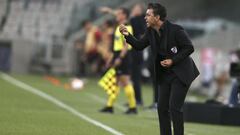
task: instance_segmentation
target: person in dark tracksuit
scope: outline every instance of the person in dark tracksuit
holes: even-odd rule
[[[143,106],[143,102],[141,88],[141,72],[143,64],[143,55],[141,51],[139,51],[132,49],[130,53],[132,57],[131,76],[135,93],[136,104],[141,106],[142,104]],[[131,13],[131,17],[130,22],[133,29],[133,34],[138,40],[144,33],[146,28],[146,24],[144,18],[143,9],[143,5],[139,4],[135,4]]]
[[[158,111],[160,130],[161,135],[172,135],[171,124],[171,120],[173,124],[174,135],[184,135],[184,123],[182,107],[184,103],[185,98],[189,88],[194,79],[200,74],[194,62],[190,56],[194,52],[194,48],[186,32],[182,27],[165,19],[167,15],[165,7],[158,3],[149,3],[145,18],[147,25],[147,29],[143,37],[139,40],[138,40],[128,32],[127,28],[123,25],[120,25],[120,32],[124,35],[126,40],[134,49],[138,50],[142,50],[150,45],[154,62],[155,83],[157,83],[159,87]]]

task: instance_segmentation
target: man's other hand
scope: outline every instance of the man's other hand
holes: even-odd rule
[[[167,59],[160,62],[160,64],[164,67],[168,67],[172,66],[173,62],[172,59]]]

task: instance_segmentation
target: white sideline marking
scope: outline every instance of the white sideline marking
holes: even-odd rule
[[[124,134],[106,125],[102,124],[102,123],[95,120],[79,112],[73,108],[69,106],[57,99],[45,93],[40,90],[35,88],[20,81],[6,74],[2,73],[0,73],[2,79],[6,80],[6,81],[27,91],[34,94],[39,96],[53,103],[59,107],[64,109],[76,116],[90,123],[107,131],[115,135],[122,135]]]

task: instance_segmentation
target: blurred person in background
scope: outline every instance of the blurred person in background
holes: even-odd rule
[[[240,80],[238,77],[238,79],[234,79],[232,86],[232,88],[229,100],[229,105],[232,107],[240,107],[240,82],[239,84]]]
[[[201,77],[201,82],[202,88],[200,89],[205,89],[209,90],[209,89],[211,86],[214,80],[214,72],[215,62],[214,60],[216,53],[215,49],[211,48],[205,48],[201,49],[201,54],[200,52],[201,56],[201,69],[202,69],[201,73],[202,79]]]
[[[217,55],[214,57],[217,57],[216,65],[215,69],[215,73],[216,91],[214,97],[216,101],[221,103],[222,104],[227,104],[228,102],[228,94],[226,94],[230,92],[228,90],[229,78],[230,80],[229,75],[229,57],[226,57],[222,51],[218,51]]]
[[[149,56],[147,62],[147,68],[149,69],[151,77],[153,92],[153,100],[152,104],[147,108],[155,111],[156,110],[157,110],[158,97],[159,89],[156,82],[155,78],[156,78],[154,71],[154,61],[151,49],[148,49],[148,52]]]
[[[132,79],[135,92],[135,97],[137,105],[142,106],[143,104],[142,94],[141,89],[141,72],[143,64],[143,55],[141,51],[138,51],[134,49],[132,49],[131,52],[132,60],[131,73],[131,77]],[[143,12],[144,12],[143,5],[141,4],[137,4],[133,6],[130,17],[130,22],[132,26],[133,30],[133,35],[138,39],[140,39],[143,35],[146,29],[146,24],[144,19],[144,15],[145,16]]]
[[[85,77],[86,73],[84,63],[85,63],[83,56],[84,58],[83,53],[84,55],[83,49],[84,45],[83,47],[83,41],[80,40],[82,39],[77,39],[74,43],[74,48],[76,55],[76,68],[77,66],[76,71],[76,77],[80,78],[81,77]]]
[[[229,74],[229,57],[226,57],[224,51],[219,50],[215,50],[215,51],[212,57],[214,57],[214,59],[213,60],[209,59],[210,62],[211,60],[213,64],[214,62],[214,69],[212,69],[214,72],[214,76],[211,82],[212,83],[213,83],[211,87],[209,86],[207,90],[208,90],[208,97],[209,95],[212,99],[207,100],[206,103],[214,104],[218,104],[223,105],[228,104],[229,86],[229,79],[230,81]]]
[[[119,87],[123,87],[123,88],[128,99],[128,103],[129,107],[125,114],[137,114],[136,104],[135,95],[133,87],[131,83],[130,74],[130,66],[128,65],[131,65],[130,60],[130,55],[129,51],[131,50],[131,46],[127,44],[125,40],[123,35],[119,32],[119,25],[124,24],[125,24],[130,33],[132,33],[132,26],[128,23],[129,11],[125,8],[119,8],[115,11],[112,10],[108,8],[102,8],[101,11],[113,14],[116,16],[116,20],[118,24],[114,32],[113,47],[113,57],[111,61],[111,63],[107,64],[111,67],[113,67],[116,69],[117,81],[118,85],[117,92],[118,95],[119,91]],[[113,113],[113,104],[116,100],[116,96],[111,96],[111,94],[108,98],[107,105],[102,109],[99,111],[106,113]]]
[[[84,50],[84,57],[82,57],[85,64],[84,64],[82,68],[85,68],[85,66],[87,63],[90,67],[91,73],[94,74],[98,73],[100,69],[101,66],[98,66],[102,64],[102,60],[99,53],[97,48],[101,39],[101,33],[98,27],[93,25],[89,20],[84,20],[86,21],[83,21],[82,25],[86,33],[86,37],[85,38],[83,50]],[[86,70],[85,71],[86,73]]]
[[[184,103],[185,98],[192,81],[200,74],[194,62],[190,56],[190,54],[194,52],[194,48],[189,38],[184,29],[180,26],[172,23],[166,20],[167,13],[165,7],[158,3],[149,3],[145,18],[148,27],[143,37],[139,40],[129,33],[128,29],[124,25],[120,25],[120,32],[124,35],[127,42],[134,48],[138,50],[142,50],[148,46],[151,46],[153,58],[155,61],[154,65],[154,69],[156,76],[156,82],[160,88],[159,91],[158,107],[158,111],[160,131],[161,135],[172,135],[171,122],[172,120],[174,135],[184,135],[184,123],[182,107]]]
[[[214,99],[221,104],[227,104],[227,99],[226,94],[227,86],[226,88],[229,78],[228,71],[224,69],[220,70],[222,71],[219,71],[218,75],[216,77],[216,91],[214,95]]]
[[[232,89],[229,100],[229,105],[234,107],[239,106],[240,108],[240,46],[239,49],[236,50],[231,52],[230,55],[231,59],[230,70],[230,76],[234,78],[232,86]]]
[[[110,61],[113,54],[112,53],[112,40],[114,32],[114,21],[110,20],[107,20],[102,24],[101,29],[101,34],[102,32],[101,37],[102,37],[98,47],[98,51],[100,54],[105,63],[109,63],[107,62]]]

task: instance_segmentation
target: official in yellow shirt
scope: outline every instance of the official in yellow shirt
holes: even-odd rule
[[[114,53],[112,60],[112,67],[114,67],[116,71],[117,81],[117,86],[116,95],[110,95],[109,95],[106,107],[105,107],[99,111],[107,113],[113,113],[113,105],[117,97],[117,95],[121,86],[123,88],[128,99],[129,109],[124,113],[129,114],[137,114],[135,95],[133,87],[131,83],[130,76],[130,58],[129,50],[131,50],[131,46],[127,44],[124,37],[119,31],[119,26],[124,23],[127,27],[127,28],[130,33],[134,33],[131,25],[127,24],[127,21],[129,14],[128,10],[124,8],[118,8],[114,14],[116,16],[116,20],[118,24],[118,25],[115,30],[113,40],[113,55]]]

